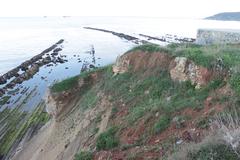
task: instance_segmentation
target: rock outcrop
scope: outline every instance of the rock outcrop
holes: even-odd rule
[[[130,62],[128,58],[126,57],[128,56],[125,56],[121,57],[117,57],[117,59],[115,63],[112,68],[114,74],[119,74],[124,73],[128,71],[128,69]]]
[[[123,55],[120,57],[118,57],[116,62],[113,66],[112,70],[114,74],[119,74],[124,73],[130,70],[134,71],[135,72],[141,70],[150,70],[157,67],[167,70],[169,67],[170,62],[171,62],[173,57],[169,56],[168,54],[156,52],[152,53],[138,51],[135,52],[127,53]]]
[[[193,62],[184,57],[176,57],[172,63],[174,63],[173,65],[174,67],[170,69],[170,74],[172,79],[176,81],[182,82],[186,81],[190,81],[192,84],[196,86],[196,88],[200,88],[205,85],[209,82],[211,76],[211,72],[206,68],[199,66],[198,66]]]
[[[122,55],[124,56],[118,57],[116,62],[113,66],[112,70],[115,75],[124,73],[130,70],[135,71],[133,72],[140,70],[150,70],[154,68],[159,67],[163,69],[168,70],[170,74],[172,80],[181,82],[188,81],[189,81],[198,88],[200,88],[205,85],[210,81],[212,74],[207,68],[200,66],[197,65],[192,61],[184,57],[171,57],[171,56],[164,53],[155,52],[153,53],[149,53],[137,51],[138,52],[133,52]]]

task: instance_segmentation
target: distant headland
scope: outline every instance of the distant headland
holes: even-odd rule
[[[204,18],[210,20],[215,20],[230,21],[240,21],[240,12],[222,12],[224,13],[219,13],[209,17]]]

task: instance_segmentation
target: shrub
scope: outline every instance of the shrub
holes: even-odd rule
[[[74,76],[76,77],[72,77],[64,80],[60,82],[54,84],[51,88],[52,91],[55,92],[60,92],[72,89],[73,88],[78,84],[78,80],[79,76]]]
[[[81,151],[80,153],[76,154],[74,160],[92,160],[93,158],[93,154],[91,152],[85,151]]]
[[[167,128],[168,128],[168,127],[170,123],[170,117],[166,115],[163,115],[163,117],[162,115],[157,123],[155,123],[153,130],[154,128],[154,133],[157,134],[161,133],[163,131]]]
[[[97,150],[106,150],[111,149],[118,146],[119,144],[119,140],[117,136],[116,138],[116,133],[118,129],[117,127],[113,127],[109,128],[106,132],[101,133],[97,138],[96,143]]]
[[[208,145],[201,148],[197,151],[193,152],[191,152],[188,154],[188,158],[191,160],[238,160],[238,156],[231,147],[224,144],[215,144],[213,145]]]

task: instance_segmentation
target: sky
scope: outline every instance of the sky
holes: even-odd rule
[[[13,17],[36,16],[126,16],[161,17],[170,17],[193,18],[201,18],[215,14],[221,12],[229,12],[240,11],[240,0],[0,0],[0,17]]]

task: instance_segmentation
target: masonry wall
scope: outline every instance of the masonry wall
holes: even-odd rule
[[[240,29],[239,31],[233,30],[213,30],[203,29],[199,29],[197,35],[196,43],[199,44],[203,45],[218,44],[235,43],[240,43]]]

